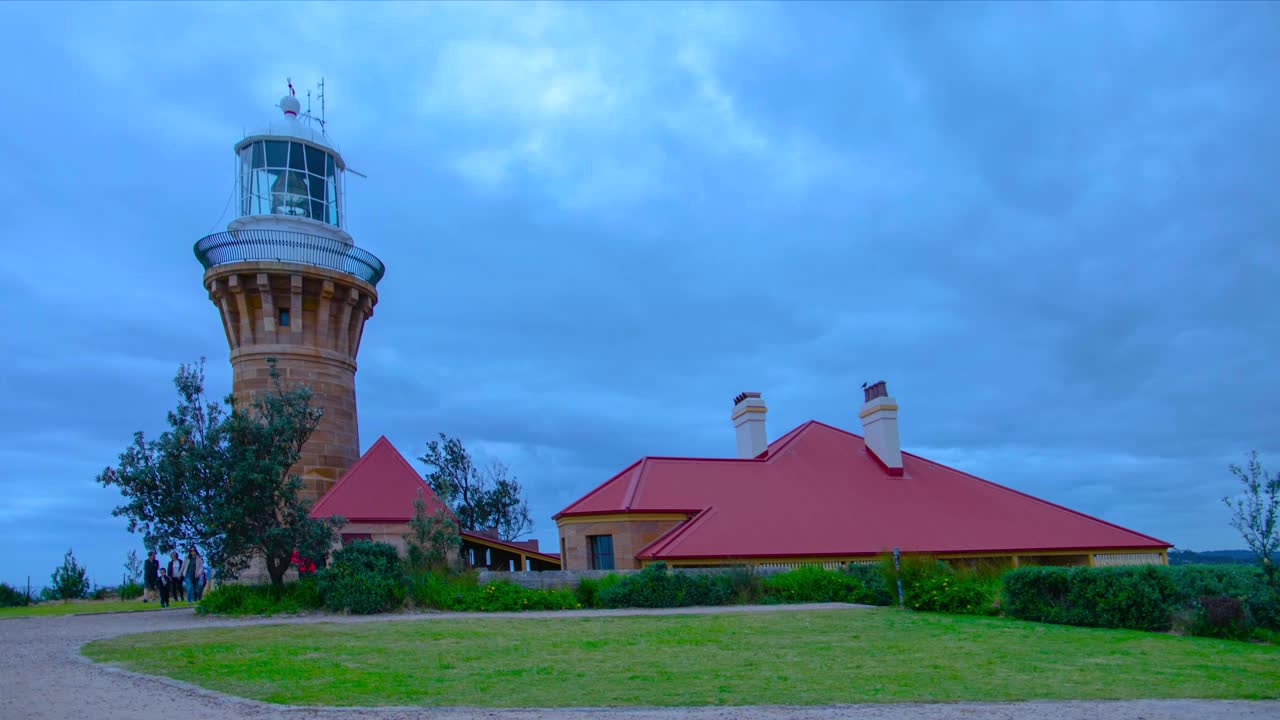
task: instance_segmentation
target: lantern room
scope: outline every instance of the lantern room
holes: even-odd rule
[[[238,161],[237,188],[241,218],[260,216],[276,216],[275,220],[294,219],[308,220],[339,228],[344,227],[343,196],[344,162],[327,137],[298,120],[299,102],[291,94],[279,102],[284,116],[261,132],[248,136],[234,147]]]

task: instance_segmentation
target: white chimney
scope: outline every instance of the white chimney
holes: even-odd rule
[[[767,449],[767,440],[765,424],[766,408],[759,392],[744,392],[735,397],[731,416],[736,432],[738,459],[754,459]]]
[[[885,381],[880,381],[864,388],[865,401],[859,414],[863,428],[866,448],[887,470],[891,476],[903,476],[903,465],[899,437],[897,417],[898,406],[895,399],[888,395]]]

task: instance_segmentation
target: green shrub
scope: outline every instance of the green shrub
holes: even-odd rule
[[[1252,627],[1246,612],[1245,603],[1239,599],[1228,596],[1204,596],[1197,599],[1194,613],[1185,627],[1185,631],[1192,635],[1234,639],[1246,639],[1252,634]]]
[[[397,550],[389,544],[369,541],[356,541],[334,553],[330,565],[317,574],[318,590],[325,607],[333,611],[360,614],[374,614],[401,607],[405,601],[406,592],[404,571]]]
[[[902,556],[899,568],[895,568],[891,559],[885,559],[880,566],[886,594],[893,588],[891,599],[896,593],[897,580],[901,580],[905,607],[915,610],[962,614],[993,615],[999,613],[1001,584],[1000,578],[990,573],[954,568],[946,563],[927,556]]]
[[[1180,595],[1168,568],[1161,566],[1107,568],[1065,567],[1037,567],[1016,569],[1006,575],[1004,592],[1006,613],[1017,618],[1070,625],[1162,631],[1171,628],[1174,610],[1179,606]]]
[[[885,606],[896,603],[896,588],[891,589],[889,581],[878,565],[854,564],[850,563],[843,572],[859,584],[859,590],[852,594],[848,601],[855,603]]]
[[[268,584],[258,585],[223,584],[205,591],[196,609],[197,614],[231,615],[257,615],[294,614],[323,607],[314,578],[305,578],[296,582],[286,584],[279,590]]]
[[[27,595],[24,592],[12,587],[6,583],[0,583],[0,607],[16,607],[25,606],[29,604]]]
[[[531,589],[507,582],[490,582],[473,591],[454,595],[454,605],[447,609],[461,611],[498,612],[507,612],[531,610],[559,610],[580,607],[575,594],[570,589]]]
[[[600,592],[601,606],[614,608],[629,607],[643,607],[652,608],[725,605],[733,598],[730,582],[722,575],[697,575],[681,573],[669,573],[665,563],[657,562],[644,568],[641,572],[624,577],[616,584]]]
[[[143,592],[143,586],[135,581],[130,580],[120,587],[119,593],[121,600],[129,600],[141,596]]]
[[[1023,568],[1009,573],[1005,579],[1006,613],[1024,619],[1065,624],[1163,631],[1172,627],[1183,632],[1221,637],[1246,637],[1258,629],[1280,630],[1280,600],[1257,567],[1224,565],[1204,566],[1189,565],[1172,567],[1154,566],[1106,568]]]
[[[766,593],[765,580],[749,566],[729,567],[721,577],[721,581],[726,585],[730,598],[728,602],[735,604],[751,604],[764,601]]]
[[[472,573],[452,577],[442,573],[419,573],[412,578],[410,584],[410,594],[415,606],[421,608],[429,607],[440,610],[483,612],[510,612],[532,610],[550,610],[573,609],[581,606],[573,590],[566,589],[532,589],[506,582],[495,582],[479,585]]]
[[[600,596],[603,591],[614,586],[621,581],[621,576],[615,573],[610,573],[599,578],[581,577],[575,589],[575,595],[578,603],[584,608],[600,608],[605,607],[601,601]]]
[[[864,587],[858,578],[848,574],[824,569],[817,566],[802,566],[795,569],[769,576],[764,581],[767,600],[774,602],[797,603],[822,602],[852,602],[851,598],[861,595]]]

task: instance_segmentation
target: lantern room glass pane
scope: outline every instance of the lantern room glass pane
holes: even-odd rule
[[[259,141],[252,144],[252,168],[260,168],[265,167],[265,158],[263,142]]]
[[[311,198],[314,200],[325,201],[325,182],[323,178],[315,175],[308,175],[308,180]]]
[[[289,165],[290,169],[306,171],[303,146],[301,143],[293,142],[290,144]]]
[[[310,146],[306,146],[305,151],[306,155],[307,169],[311,174],[324,175],[325,159],[326,153],[319,149]]]
[[[266,161],[266,166],[274,168],[285,168],[288,164],[288,143],[283,141],[265,141]]]

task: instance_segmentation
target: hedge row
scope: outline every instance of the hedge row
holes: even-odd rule
[[[356,542],[335,553],[330,565],[315,576],[284,587],[227,585],[207,593],[198,608],[201,613],[241,614],[293,613],[323,607],[336,612],[367,614],[410,608],[461,611],[505,611],[640,607],[654,608],[755,603],[848,602],[878,605],[897,604],[900,585],[904,605],[914,610],[1008,616],[1033,621],[1086,626],[1161,631],[1173,629],[1193,634],[1245,638],[1259,628],[1280,631],[1280,594],[1266,582],[1259,568],[1244,566],[1155,566],[1112,568],[1029,567],[1002,573],[992,567],[981,571],[959,569],[929,558],[905,557],[897,567],[887,559],[876,565],[852,565],[837,571],[808,566],[764,578],[744,568],[711,574],[672,573],[660,562],[632,575],[582,579],[574,589],[538,590],[503,582],[479,585],[474,575],[409,575],[393,547],[382,543]]]
[[[357,541],[335,552],[329,565],[312,577],[304,578],[278,589],[268,585],[223,585],[206,593],[198,606],[198,612],[206,614],[251,615],[292,614],[321,608],[355,614],[372,614],[412,608],[460,611],[492,611],[555,610],[581,607],[572,591],[529,589],[503,582],[478,585],[473,574],[449,577],[429,574],[409,575],[393,546],[384,543]]]
[[[1280,631],[1280,596],[1267,584],[1259,568],[1244,566],[1148,566],[1111,568],[1084,568],[1036,567],[1013,570],[1004,576],[1004,610],[1011,617],[1042,622],[1096,627],[1164,631],[1173,628],[1193,634],[1244,638],[1256,627]]]

